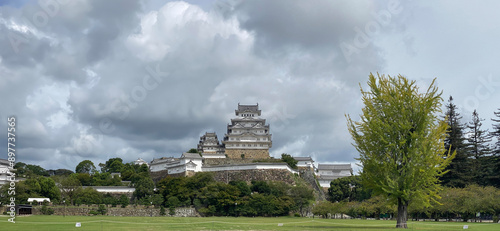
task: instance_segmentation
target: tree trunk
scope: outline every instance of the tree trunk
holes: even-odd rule
[[[400,198],[398,198],[398,210],[397,223],[396,228],[408,228],[407,225],[407,214],[408,202],[406,201],[404,201]]]

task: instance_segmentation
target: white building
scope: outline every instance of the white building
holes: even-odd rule
[[[330,186],[331,181],[342,177],[352,176],[353,175],[353,171],[351,165],[352,164],[318,164],[317,172],[316,174],[318,177],[318,181],[321,187],[327,188],[331,187]]]
[[[202,136],[201,135],[200,139],[199,143],[197,147],[198,152],[202,153],[203,158],[226,158],[224,146],[220,143],[215,132],[211,133],[207,132]]]
[[[37,203],[39,205],[44,204],[42,203],[46,201],[49,202],[50,204],[50,201],[51,203],[50,198],[28,198],[27,200],[28,204],[29,202],[31,206],[32,203]]]
[[[134,187],[124,186],[82,186],[82,188],[92,188],[96,190],[97,192],[115,194],[130,194],[134,193],[135,189]]]
[[[238,104],[238,108],[235,112],[236,118],[231,119],[231,124],[227,124],[227,132],[222,142],[225,149],[225,153],[229,158],[238,159],[242,158],[261,159],[269,158],[269,150],[272,146],[272,143],[269,124],[266,124],[266,120],[260,117],[261,115],[261,110],[259,110],[258,105],[242,105]]]
[[[312,158],[310,157],[292,157],[299,162],[297,162],[297,167],[302,167],[314,169],[314,162]]]
[[[259,162],[261,163],[257,163],[239,164],[227,165],[211,166],[203,167],[203,172],[208,172],[227,171],[231,171],[252,170],[263,169],[268,170],[272,169],[279,170],[286,170],[294,174],[299,174],[299,172],[295,170],[290,168],[287,163],[281,162],[271,163],[263,162]]]
[[[167,157],[163,157],[158,159],[153,159],[150,165],[151,172],[156,172],[161,171],[168,170],[168,174],[178,174],[183,173],[187,174],[189,172],[202,172],[202,164],[203,158],[197,153],[183,153],[180,158]]]
[[[9,169],[10,163],[8,160],[4,159],[0,159],[0,186],[5,184],[9,183],[9,179],[11,175],[9,174],[11,173]],[[17,180],[16,181],[17,183]]]
[[[139,165],[146,164],[149,168],[149,164],[141,158],[139,158],[135,161],[134,162],[135,165]]]

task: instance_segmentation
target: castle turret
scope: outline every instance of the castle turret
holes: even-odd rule
[[[238,104],[238,108],[235,112],[236,118],[231,119],[231,124],[228,124],[227,128],[227,132],[222,142],[225,147],[225,154],[230,158],[247,158],[256,159],[269,158],[269,149],[272,145],[270,130],[269,125],[265,124],[266,120],[261,118],[261,110],[259,110],[258,105],[242,105]]]
[[[225,158],[224,148],[222,144],[220,144],[216,134],[215,132],[211,133],[207,132],[202,136],[201,135],[200,139],[199,143],[197,147],[198,152],[200,152],[204,158]]]

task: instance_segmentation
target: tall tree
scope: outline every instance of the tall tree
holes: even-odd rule
[[[476,110],[472,114],[472,121],[469,122],[468,127],[468,140],[470,152],[470,155],[472,159],[472,174],[474,182],[480,185],[486,185],[488,176],[496,173],[489,173],[489,170],[492,168],[490,155],[491,153],[491,148],[489,143],[492,140],[490,135],[487,130],[482,130],[481,128],[483,119],[479,118],[479,116]]]
[[[496,141],[494,147],[494,153],[496,156],[500,156],[500,109],[498,109],[498,112],[494,112],[494,115],[498,118],[491,118],[493,119],[491,120],[497,124],[493,124],[493,131],[489,134],[491,134],[491,136],[496,138]]]
[[[331,181],[328,191],[329,198],[331,202],[335,202],[348,201],[346,202],[355,201],[362,201],[371,197],[371,190],[366,189],[362,184],[360,176],[353,175],[355,176],[342,177]]]
[[[124,165],[123,162],[124,161],[120,158],[110,158],[110,159],[103,164],[104,163],[100,163],[99,165],[101,169],[101,172],[107,172],[112,173],[121,172],[121,171]]]
[[[446,121],[440,121],[435,113],[439,113],[442,101],[434,80],[425,93],[420,93],[417,84],[400,75],[396,77],[384,76],[370,74],[368,84],[370,91],[364,91],[361,87],[362,99],[365,106],[362,110],[361,122],[353,122],[351,118],[347,116],[349,131],[353,138],[355,147],[361,155],[358,159],[362,166],[361,178],[365,187],[373,189],[373,194],[381,194],[386,196],[398,205],[397,228],[407,228],[407,222],[408,204],[414,200],[422,201],[425,205],[430,206],[429,202],[437,197],[437,193],[441,188],[438,177],[442,175],[454,156],[444,150],[444,142],[447,126]]]
[[[294,159],[291,155],[284,153],[282,153],[281,158],[282,161],[287,163],[291,168],[296,169],[297,167],[297,165],[298,161]]]
[[[79,175],[77,174],[76,173],[62,179],[60,183],[60,190],[64,200],[66,200],[72,204],[74,203],[74,199],[75,195],[76,194],[78,189],[81,189],[81,184],[77,177]]]
[[[471,166],[464,134],[465,125],[461,123],[462,116],[458,113],[456,105],[452,102],[454,97],[450,96],[446,108],[447,110],[444,117],[448,125],[446,132],[447,135],[444,141],[445,149],[451,151],[451,153],[456,152],[455,157],[447,168],[448,172],[441,177],[442,185],[450,187],[458,187],[462,188],[469,184],[472,178],[471,175]]]
[[[492,155],[493,153],[493,160],[494,166],[493,171],[497,173],[499,173],[500,171],[500,109],[498,109],[498,112],[494,112],[494,115],[498,118],[493,118],[492,121],[496,123],[493,124],[493,131],[489,134],[496,139],[496,141],[494,145]],[[495,173],[490,180],[490,184],[497,187],[500,187],[500,174],[496,174]]]
[[[83,173],[92,174],[96,172],[97,171],[95,166],[92,161],[88,160],[83,160],[85,161],[82,161],[76,166],[75,171],[77,173]]]
[[[56,186],[55,181],[51,178],[42,176],[38,179],[40,187],[40,191],[42,196],[47,197],[54,201],[59,201],[61,194],[60,189]]]

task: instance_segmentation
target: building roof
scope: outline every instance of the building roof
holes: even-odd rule
[[[10,164],[10,162],[6,159],[0,159],[0,165],[2,165],[9,166]]]
[[[258,116],[262,115],[261,114],[261,110],[258,109],[258,103],[255,105],[242,105],[238,104],[238,109],[234,111],[236,115],[239,115],[240,113],[247,112],[257,113]]]
[[[293,157],[295,160],[300,161],[313,161],[313,160],[310,156],[308,157]]]
[[[139,158],[135,161],[133,162],[136,164],[146,164],[148,163],[141,158]]]
[[[154,159],[151,161],[151,165],[159,164],[161,163],[168,162],[172,162],[180,160],[178,158],[170,157],[160,157],[162,158]]]
[[[181,157],[182,158],[197,159],[201,159],[204,157],[201,157],[199,153],[183,153]]]
[[[319,176],[318,180],[331,180],[329,181],[333,180],[343,177],[344,177],[346,176],[332,175],[321,175],[323,176]]]
[[[202,136],[215,136],[216,137],[217,136],[215,132],[206,132],[205,135]]]
[[[242,105],[238,104],[238,109],[236,110],[241,111],[252,111],[257,112],[258,110],[258,103],[255,105]]]
[[[41,202],[46,201],[50,202],[50,198],[28,198],[28,200],[26,201],[31,202],[35,202],[33,201]]]
[[[133,188],[135,187],[125,186],[81,186],[83,189],[88,188],[92,188],[97,190],[98,189],[128,189]]]
[[[318,164],[318,170],[352,170],[351,165],[352,164]]]

